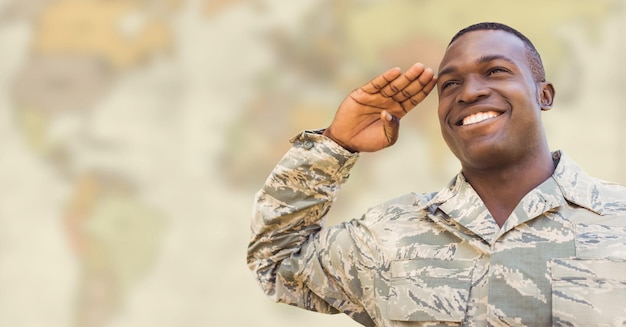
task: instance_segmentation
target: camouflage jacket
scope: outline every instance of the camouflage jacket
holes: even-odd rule
[[[273,300],[324,313],[344,313],[366,326],[626,326],[626,188],[591,178],[565,155],[555,151],[554,158],[558,164],[552,177],[527,194],[520,202],[502,228],[497,225],[476,193],[460,173],[439,193],[404,195],[372,208],[360,218],[326,228],[322,221],[359,155],[350,153],[319,134],[304,132],[292,140],[293,146],[276,167],[257,196],[247,260],[262,288]]]

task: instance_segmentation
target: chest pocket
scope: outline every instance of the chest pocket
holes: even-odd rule
[[[471,279],[474,264],[472,260],[456,261],[449,261],[433,259],[417,259],[415,260],[404,260],[392,262],[390,266],[390,281],[384,286],[388,286],[387,295],[378,299],[382,299],[381,308],[387,319],[398,321],[423,321],[460,322],[464,320],[469,298]]]
[[[576,259],[554,259],[549,262],[553,287],[552,291],[553,321],[553,326],[626,326],[626,227],[620,226],[577,224],[575,229],[576,239]]]
[[[550,261],[553,288],[552,292],[553,326],[626,326],[626,261],[615,261],[604,259],[593,260],[589,259],[555,259]]]

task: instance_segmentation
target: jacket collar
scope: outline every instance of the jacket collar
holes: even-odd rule
[[[556,150],[553,154],[553,158],[558,164],[552,176],[559,186],[564,198],[568,201],[577,205],[583,207],[600,215],[604,215],[604,205],[600,195],[601,184],[599,180],[589,175],[563,152]]]
[[[562,151],[558,150],[552,153],[553,160],[556,165],[555,171],[551,177],[555,182],[563,196],[567,201],[592,211],[598,214],[603,214],[603,208],[602,203],[599,198],[598,180],[589,175]],[[429,202],[429,206],[441,204],[447,202],[453,198],[459,197],[468,198],[461,202],[467,203],[467,200],[476,200],[477,195],[471,186],[464,177],[462,173],[458,173],[452,180],[447,187],[442,190]]]
[[[598,188],[599,184],[597,180],[586,173],[574,162],[559,150],[552,154],[556,167],[553,175],[526,195],[520,202],[502,227],[498,226],[473,188],[464,177],[462,173],[457,174],[455,178],[427,204],[432,212],[438,209],[444,212],[451,219],[491,243],[503,234],[520,224],[528,221],[554,208],[561,206],[567,202],[570,202],[599,214],[603,214],[603,207]]]

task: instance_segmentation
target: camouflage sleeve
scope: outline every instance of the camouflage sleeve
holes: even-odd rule
[[[256,197],[255,210],[251,225],[252,239],[249,245],[247,258],[248,266],[255,274],[264,292],[274,300],[310,310],[326,313],[343,312],[365,325],[371,325],[371,320],[354,301],[355,295],[350,295],[348,290],[357,286],[346,286],[345,280],[356,280],[345,275],[349,265],[341,262],[341,253],[351,253],[357,245],[352,239],[349,227],[327,228],[323,227],[322,219],[332,204],[340,187],[346,180],[352,167],[358,158],[358,154],[352,154],[322,135],[309,132],[304,132],[292,139],[293,146],[277,165]]]

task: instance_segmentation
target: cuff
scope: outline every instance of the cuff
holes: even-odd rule
[[[312,151],[318,154],[325,154],[333,157],[337,162],[340,165],[345,169],[350,169],[359,157],[359,153],[355,153],[351,152],[322,134],[325,129],[318,129],[314,130],[306,130],[289,139],[293,146],[303,150]]]

